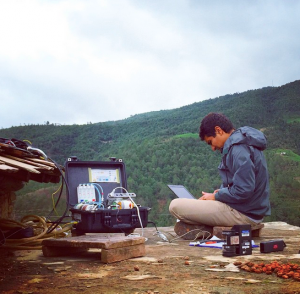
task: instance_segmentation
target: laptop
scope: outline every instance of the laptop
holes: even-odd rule
[[[182,185],[168,185],[168,186],[178,198],[197,199]]]

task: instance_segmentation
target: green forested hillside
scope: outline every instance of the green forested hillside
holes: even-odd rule
[[[272,216],[266,220],[286,221],[292,224],[300,225],[299,213],[300,209],[300,136],[300,80],[280,87],[271,87],[232,94],[196,103],[172,110],[165,110],[136,115],[124,120],[93,124],[81,125],[66,125],[58,126],[50,123],[46,125],[31,125],[14,127],[0,130],[0,137],[23,139],[31,141],[34,146],[41,149],[54,160],[63,165],[66,159],[71,155],[76,155],[79,160],[107,160],[111,156],[122,158],[126,165],[129,190],[137,194],[137,201],[141,204],[152,208],[148,219],[155,220],[158,225],[170,225],[173,221],[168,212],[168,205],[173,196],[166,184],[183,184],[195,195],[200,195],[202,191],[212,191],[220,185],[217,169],[220,158],[220,154],[212,152],[198,137],[198,130],[201,119],[209,112],[222,112],[232,120],[236,128],[244,125],[248,125],[262,130],[268,138],[268,148],[265,152],[270,172],[271,190]],[[46,184],[41,185],[33,182],[20,191],[16,203],[16,213],[24,215],[29,213],[44,214],[51,210],[52,204],[51,194],[59,187]]]

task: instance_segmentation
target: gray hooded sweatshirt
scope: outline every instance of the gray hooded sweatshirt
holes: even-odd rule
[[[219,191],[215,195],[215,199],[226,204],[247,216],[256,220],[261,220],[265,215],[270,215],[269,188],[269,178],[266,161],[262,150],[266,149],[267,142],[263,133],[253,128],[245,126],[234,131],[225,143],[222,152],[222,160],[218,168],[222,180],[222,184]]]

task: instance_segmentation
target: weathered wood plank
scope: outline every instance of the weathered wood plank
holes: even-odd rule
[[[54,167],[48,166],[50,165],[46,165],[39,163],[35,162],[27,158],[21,158],[5,154],[6,155],[2,155],[4,156],[11,159],[21,162],[38,167],[42,169],[44,169],[50,171],[54,170]]]
[[[5,156],[0,156],[0,160],[4,162],[8,165],[15,167],[24,169],[30,172],[39,174],[40,172],[37,170],[31,165],[20,162],[17,161],[9,158],[3,157]]]
[[[145,238],[143,237],[116,236],[90,235],[85,235],[81,236],[67,238],[55,239],[49,239],[43,240],[42,244],[46,246],[63,247],[78,247],[91,248],[110,249],[141,244],[145,242]]]
[[[42,248],[44,256],[49,257],[69,255],[75,253],[84,252],[90,248],[96,248],[101,249],[101,262],[106,263],[111,263],[124,260],[131,258],[145,256],[145,238],[141,237],[110,236],[94,235],[85,235],[81,236],[67,238],[55,239],[49,239],[43,240],[42,244]]]
[[[35,158],[25,158],[28,159],[31,161],[39,163],[50,166],[51,167],[52,167],[56,168],[55,164],[49,161],[41,159]]]
[[[60,169],[63,170],[65,169],[61,166],[57,167],[54,163],[44,159],[40,159],[36,158],[36,155],[31,154],[29,151],[5,144],[0,144],[0,159],[2,159],[2,165],[0,161],[1,166],[0,170],[0,174],[7,175],[16,179],[27,182],[31,180],[43,183],[59,183],[61,179],[61,173]]]
[[[0,170],[5,171],[9,173],[14,173],[18,171],[20,169],[10,166],[6,165],[4,162],[0,162]]]
[[[101,262],[106,263],[112,263],[132,258],[136,257],[140,257],[145,255],[145,244],[140,244],[136,245],[124,247],[111,249],[102,249],[101,252]]]
[[[29,158],[29,160],[44,165],[54,168],[55,169],[51,172],[56,176],[61,176],[60,172],[57,166],[52,162],[45,160],[34,158]],[[63,171],[64,171],[64,167],[59,165],[59,168]]]
[[[29,151],[22,149],[14,147],[16,146],[7,145],[9,144],[0,143],[0,149],[5,151],[6,154],[9,154],[20,157],[25,157],[25,156],[29,157],[33,156]]]

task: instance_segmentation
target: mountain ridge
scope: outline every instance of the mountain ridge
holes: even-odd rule
[[[217,168],[220,158],[220,154],[212,152],[197,136],[200,123],[203,117],[210,112],[222,112],[230,118],[236,128],[246,125],[263,130],[268,140],[268,147],[265,153],[268,163],[270,175],[272,215],[267,220],[285,221],[295,225],[300,225],[299,215],[300,199],[300,182],[296,180],[300,173],[299,163],[296,159],[300,154],[300,137],[295,135],[300,132],[300,81],[298,80],[279,87],[270,87],[231,94],[194,103],[171,110],[163,110],[135,115],[123,120],[82,125],[58,125],[52,124],[23,126],[0,129],[0,137],[23,139],[31,141],[34,147],[41,149],[51,158],[63,165],[69,156],[77,156],[79,160],[92,161],[106,161],[112,156],[123,159],[126,165],[128,187],[137,194],[141,205],[152,207],[150,217],[157,220],[158,225],[169,225],[173,221],[168,212],[168,204],[174,196],[167,188],[167,184],[183,184],[195,195],[199,195],[202,190],[209,191],[216,189],[220,183]],[[37,191],[42,188],[35,183],[29,183],[18,195],[16,205],[17,211],[26,211],[29,202],[38,212],[42,209],[51,210],[53,204],[41,196],[26,196],[27,193]],[[280,150],[292,151],[284,154]]]

